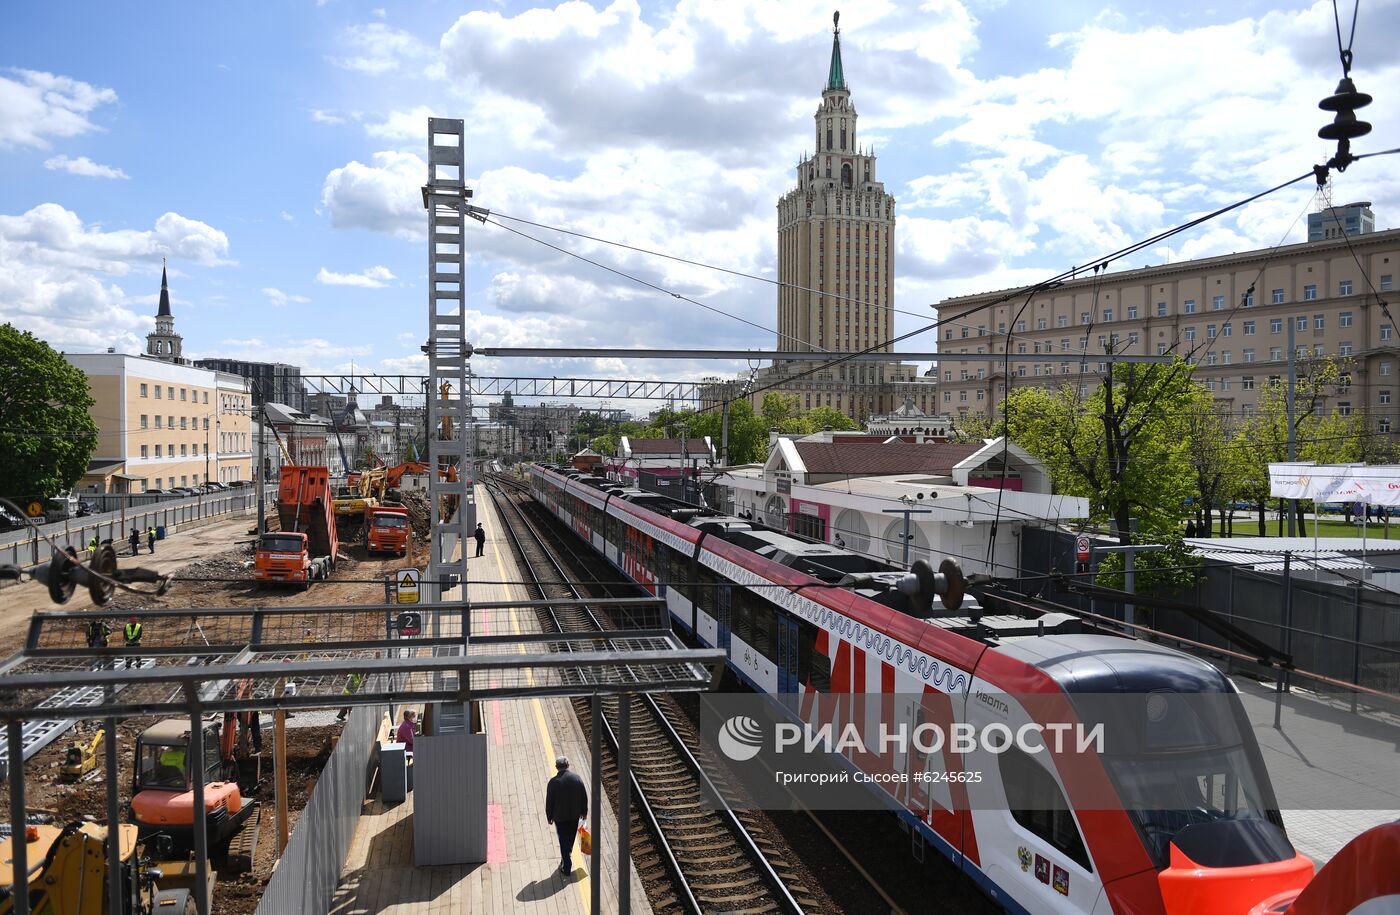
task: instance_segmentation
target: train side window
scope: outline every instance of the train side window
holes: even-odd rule
[[[738,590],[735,595],[733,610],[732,629],[734,635],[750,647],[754,647],[754,611],[752,594],[744,590]]]
[[[1053,775],[1029,755],[1013,746],[1001,753],[998,761],[1002,782],[1005,786],[1011,815],[1018,824],[1070,858],[1087,871],[1093,871],[1085,846],[1066,799]]]
[[[773,632],[774,618],[773,609],[769,603],[756,595],[750,594],[748,599],[751,615],[752,637],[749,643],[761,654],[770,659],[775,657]]]

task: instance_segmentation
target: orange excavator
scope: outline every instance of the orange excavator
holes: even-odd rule
[[[168,834],[178,848],[193,848],[194,800],[192,785],[193,765],[202,766],[204,781],[204,798],[210,847],[217,847],[238,832],[255,809],[255,804],[244,799],[236,778],[230,779],[229,766],[234,742],[233,728],[212,717],[202,722],[204,759],[195,761],[191,749],[191,731],[189,718],[170,718],[158,722],[142,732],[137,741],[131,814],[142,838],[158,833]]]

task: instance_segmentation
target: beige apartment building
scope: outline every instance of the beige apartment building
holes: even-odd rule
[[[946,299],[936,307],[941,317],[950,317],[993,302],[999,302],[940,329],[937,411],[958,416],[997,410],[1009,385],[1082,383],[1087,391],[1099,382],[1109,360],[1105,353],[1151,355],[1175,351],[1198,365],[1194,376],[1212,389],[1222,408],[1243,417],[1254,412],[1259,391],[1273,379],[1287,377],[1288,328],[1292,327],[1301,373],[1309,360],[1329,356],[1347,360],[1342,383],[1327,393],[1325,410],[1365,411],[1375,429],[1388,433],[1396,426],[1400,389],[1400,345],[1393,320],[1379,304],[1393,294],[1395,274],[1400,273],[1400,229],[1093,276],[1087,275],[1031,296],[1010,290]],[[1008,354],[1007,360],[958,360],[958,353]]]
[[[132,492],[194,485],[213,480],[225,483],[252,478],[251,394],[246,378],[152,357],[109,352],[93,354],[64,354],[67,361],[85,372],[94,402],[91,413],[99,429],[99,441],[90,463],[95,468],[106,468],[103,478],[110,479],[115,490]]]

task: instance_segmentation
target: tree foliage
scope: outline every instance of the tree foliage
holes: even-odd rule
[[[89,412],[94,402],[89,392],[85,373],[68,363],[61,354],[31,334],[4,323],[0,328],[0,453],[6,456],[0,463],[0,493],[11,498],[50,496],[73,487],[86,471],[97,442],[98,429]]]

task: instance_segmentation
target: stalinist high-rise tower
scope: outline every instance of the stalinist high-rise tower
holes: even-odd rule
[[[777,314],[780,350],[854,351],[875,348],[888,353],[892,326],[894,200],[877,178],[874,150],[859,145],[858,117],[844,73],[838,27],[834,31],[828,78],[815,117],[815,155],[802,157],[797,166],[797,185],[778,202],[778,265],[780,286]]]
[[[778,201],[778,260],[777,351],[860,352],[892,353],[890,362],[845,362],[828,366],[809,362],[782,361],[756,374],[752,384],[715,380],[701,391],[701,403],[708,406],[740,396],[745,390],[757,409],[770,389],[795,397],[799,411],[828,405],[859,421],[900,408],[935,412],[935,380],[920,376],[917,365],[898,363],[889,342],[893,334],[895,201],[877,177],[874,150],[860,143],[857,114],[846,79],[838,28],[834,29],[830,61],[821,101],[814,116],[815,152],[798,159],[797,184]]]

